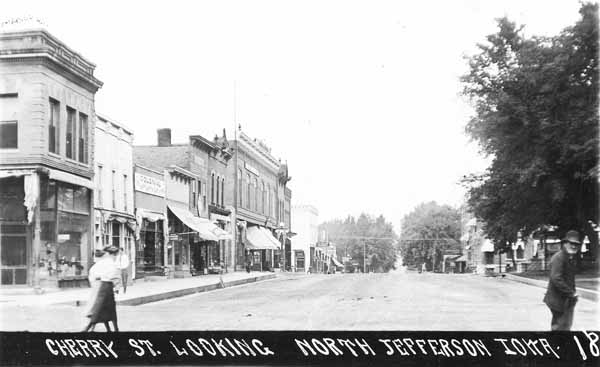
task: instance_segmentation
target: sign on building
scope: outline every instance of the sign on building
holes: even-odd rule
[[[137,191],[143,192],[154,195],[165,197],[165,184],[162,180],[136,173],[135,176],[135,187]]]

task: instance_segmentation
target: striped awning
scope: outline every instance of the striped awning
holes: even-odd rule
[[[276,241],[271,235],[267,235],[264,230],[261,230],[261,227],[257,226],[248,227],[246,231],[246,249],[255,250],[275,250],[280,248],[276,245],[274,241]],[[273,238],[273,240],[270,239],[269,236]]]

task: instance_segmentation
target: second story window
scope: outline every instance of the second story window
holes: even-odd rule
[[[48,140],[48,150],[52,153],[59,154],[60,128],[60,105],[58,101],[51,99],[49,100],[50,110],[49,117]]]
[[[215,176],[213,172],[211,175],[211,204],[214,204],[215,202]]]
[[[76,113],[74,109],[67,107],[67,118],[66,141],[66,157],[71,159],[75,159],[76,155]]]
[[[103,167],[102,165],[98,165],[97,175],[97,205],[102,208],[103,202]]]
[[[247,180],[247,196],[246,205],[247,209],[251,209],[252,202],[252,198],[251,194],[252,190],[251,183],[251,178],[249,174],[248,173],[246,178]]]
[[[111,184],[112,190],[112,208],[115,209],[116,209],[116,176],[116,171],[114,170],[112,170]]]
[[[78,161],[87,164],[88,162],[88,116],[82,113],[79,113],[79,125],[78,154]]]
[[[123,199],[124,203],[123,207],[125,212],[127,212],[128,208],[127,188],[127,175],[124,174],[123,177]]]
[[[218,205],[220,205],[220,201],[219,203],[220,197],[220,179],[218,176],[216,179],[216,196],[215,203]]]
[[[242,197],[243,191],[242,181],[243,183],[242,177],[242,173],[241,168],[239,171],[238,169],[237,186],[237,196],[238,204],[241,208],[243,203]]]
[[[256,178],[255,177],[253,182],[254,184],[254,211],[257,212],[258,212],[259,200],[260,200],[259,195],[259,188],[258,183]]]
[[[265,185],[263,180],[261,183],[261,201],[260,212],[264,214],[265,212],[265,196],[266,194],[265,189]]]
[[[221,181],[221,206],[224,206],[224,178],[222,178]]]
[[[199,183],[202,196],[203,209],[206,210],[207,208],[207,200],[206,196],[207,192],[206,183],[200,182]]]
[[[18,149],[18,119],[17,115],[18,105],[18,96],[15,92],[10,94],[0,94],[0,149]]]

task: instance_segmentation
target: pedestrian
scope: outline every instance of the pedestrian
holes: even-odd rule
[[[86,316],[90,319],[83,331],[93,331],[97,323],[103,323],[107,331],[112,331],[108,323],[112,321],[114,331],[118,331],[115,297],[114,298],[115,287],[121,282],[121,275],[116,263],[116,259],[119,248],[112,246],[108,246],[103,249],[104,255],[90,268],[89,275],[90,285],[94,284],[90,298],[93,302],[86,308]]]
[[[121,282],[123,289],[123,293],[125,294],[126,293],[128,278],[129,257],[122,247],[120,247],[119,250],[119,254],[117,258],[117,266],[120,270],[121,272]]]
[[[581,247],[580,235],[578,231],[570,230],[562,241],[562,249],[551,258],[550,263],[550,277],[546,293],[543,300],[549,308],[552,314],[551,325],[551,330],[570,330],[573,320],[574,307],[578,299],[575,283],[576,264],[576,260],[575,256],[579,251]]]
[[[247,273],[250,273],[252,264],[251,258],[252,257],[248,256],[246,258],[246,269]]]

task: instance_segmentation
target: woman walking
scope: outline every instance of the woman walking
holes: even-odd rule
[[[121,274],[116,263],[116,256],[119,250],[116,246],[108,246],[103,249],[104,254],[97,263],[90,268],[89,275],[89,279],[92,290],[90,301],[86,315],[90,319],[83,331],[93,331],[96,323],[103,323],[108,331],[112,331],[109,325],[109,321],[113,323],[114,331],[118,331],[115,297],[114,296],[114,289],[120,284]]]

